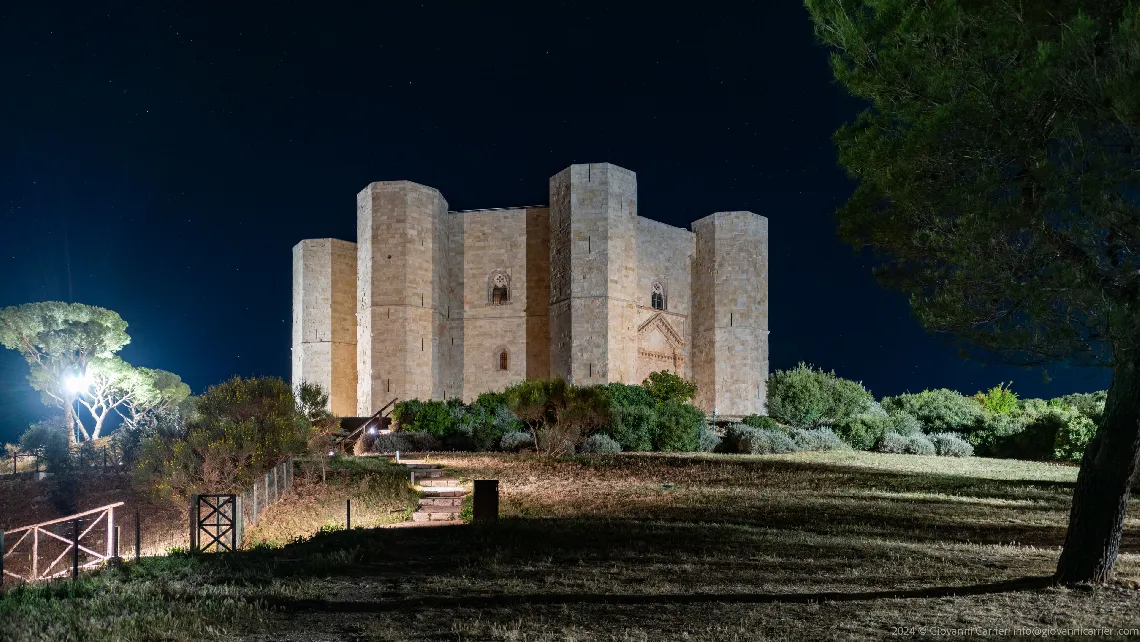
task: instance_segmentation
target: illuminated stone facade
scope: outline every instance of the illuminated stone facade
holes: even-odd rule
[[[691,232],[639,216],[635,173],[605,163],[574,165],[550,178],[550,206],[454,212],[436,189],[405,181],[372,183],[357,195],[357,244],[329,239],[303,241],[294,248],[293,381],[312,380],[330,388],[333,413],[368,416],[394,398],[471,398],[529,378],[562,377],[580,384],[613,382],[640,383],[650,371],[669,370],[696,382],[700,390],[696,403],[705,410],[729,417],[763,412],[768,368],[767,219],[748,212],[720,212],[695,221]]]

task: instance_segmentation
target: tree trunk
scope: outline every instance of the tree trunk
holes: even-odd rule
[[[1095,437],[1091,440],[1083,457],[1074,492],[1068,530],[1055,576],[1058,581],[1066,583],[1103,583],[1110,580],[1119,551],[1132,480],[1140,457],[1140,352],[1133,351],[1125,354],[1116,354],[1112,382],[1108,391],[1103,419]]]
[[[74,397],[69,394],[65,394],[65,423],[68,435],[68,440],[69,446],[73,447],[77,444],[76,431],[76,420],[74,408]]]

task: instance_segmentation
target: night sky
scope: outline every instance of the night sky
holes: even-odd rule
[[[880,289],[870,274],[870,263],[836,238],[834,214],[853,188],[836,162],[830,135],[862,107],[831,80],[826,51],[814,42],[807,11],[789,2],[624,6],[532,2],[490,11],[467,3],[369,3],[371,8],[335,8],[330,3],[276,4],[258,8],[251,3],[4,3],[0,17],[0,306],[40,300],[69,300],[116,309],[128,322],[132,342],[120,354],[131,363],[176,371],[197,391],[234,374],[290,376],[291,247],[303,238],[355,238],[355,194],[371,181],[408,179],[438,188],[454,210],[547,203],[547,178],[572,163],[611,162],[638,173],[640,215],[681,227],[716,210],[750,210],[770,218],[770,365],[779,370],[803,360],[861,381],[878,396],[947,386],[971,393],[1009,379],[1023,396],[1052,396],[1107,387],[1106,371],[1054,369],[1047,384],[1039,372],[963,361],[954,346],[927,335],[910,315],[904,296]],[[16,352],[0,351],[0,440],[12,439],[45,410],[25,381],[26,367]]]

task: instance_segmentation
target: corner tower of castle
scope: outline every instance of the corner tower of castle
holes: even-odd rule
[[[748,212],[721,212],[697,220],[691,232],[638,216],[636,174],[617,166],[605,163],[572,165],[549,179],[549,205],[454,212],[437,189],[405,181],[371,183],[357,196],[357,244],[329,239],[302,241],[294,250],[293,381],[314,381],[329,389],[333,413],[369,416],[393,399],[471,399],[529,378],[563,377],[578,384],[638,383],[652,371],[669,370],[696,382],[700,391],[696,403],[704,410],[730,416],[764,412],[768,360],[767,301],[767,219]]]

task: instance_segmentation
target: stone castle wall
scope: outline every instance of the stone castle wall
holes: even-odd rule
[[[693,331],[694,381],[698,388],[697,405],[724,415],[764,414],[766,406],[765,384],[768,372],[768,234],[767,219],[748,212],[720,212],[696,221],[693,225],[697,240],[693,272],[694,304],[697,310]]]
[[[572,166],[550,178],[550,207],[449,212],[443,196],[435,189],[405,181],[372,183],[358,195],[358,245],[332,240],[304,241],[294,251],[294,375],[331,382],[338,409],[354,402],[356,415],[369,415],[392,399],[474,397],[529,378],[563,377],[581,385],[613,381],[638,384],[650,371],[669,370],[696,381],[701,391],[698,405],[725,415],[763,411],[767,364],[767,219],[745,212],[718,213],[695,222],[692,232],[638,217],[635,173],[604,163]],[[336,319],[344,335],[347,294],[322,298],[322,293],[352,290],[354,340],[344,344],[355,351],[354,371],[335,367],[338,358],[304,357],[321,351],[309,338],[321,318]],[[340,268],[323,271],[305,266],[321,242]],[[350,286],[344,267],[348,247],[356,263]],[[507,301],[494,302],[492,293],[495,286],[506,286]],[[352,401],[343,391],[349,378],[356,383]],[[653,292],[659,292],[661,309],[653,305]]]
[[[351,414],[356,411],[357,379],[356,344],[356,281],[357,261],[356,244],[334,239],[305,240],[293,247],[293,297],[292,380],[295,385],[305,382],[320,384],[330,395],[330,410],[338,414]]]

